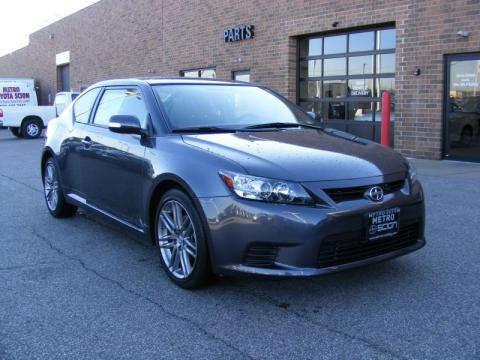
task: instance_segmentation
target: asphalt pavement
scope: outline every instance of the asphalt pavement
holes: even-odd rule
[[[426,247],[417,252],[389,262],[316,278],[298,279],[220,278],[207,289],[192,292],[175,287],[161,269],[155,248],[94,216],[82,212],[69,219],[55,219],[48,214],[43,198],[39,164],[43,140],[17,140],[6,130],[0,130],[0,359],[201,359],[298,359],[480,359],[480,164],[459,163],[442,161],[416,161],[427,199]]]

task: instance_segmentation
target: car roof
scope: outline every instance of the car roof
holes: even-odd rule
[[[206,84],[210,85],[214,84],[223,85],[230,85],[253,86],[258,86],[258,84],[253,83],[249,83],[231,80],[205,79],[194,78],[176,77],[149,77],[147,78],[134,78],[118,79],[102,81],[93,85],[94,87],[107,86],[135,85],[142,84],[156,85],[163,84]]]

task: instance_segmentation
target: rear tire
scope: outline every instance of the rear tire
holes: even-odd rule
[[[44,194],[47,207],[52,216],[59,218],[71,217],[76,213],[77,207],[66,202],[63,191],[60,185],[59,180],[58,171],[53,158],[49,158],[45,164],[43,171]]]
[[[205,286],[212,278],[207,243],[200,216],[191,199],[182,191],[173,189],[163,195],[157,207],[155,219],[155,240],[159,253],[162,265],[169,278],[178,286],[187,289],[193,289]]]
[[[10,127],[9,129],[12,134],[16,137],[19,138],[23,138],[23,135],[20,128],[18,127]]]
[[[32,118],[27,118],[23,121],[21,129],[21,132],[24,138],[28,139],[32,139],[40,137],[41,133],[42,133],[43,125],[42,121],[40,119],[31,117]]]

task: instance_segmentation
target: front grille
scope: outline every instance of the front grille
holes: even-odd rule
[[[347,188],[343,188],[323,189],[330,197],[333,201],[338,202],[353,200],[361,199],[366,191],[376,185],[370,185],[366,186],[363,186]],[[399,190],[403,187],[405,180],[400,180],[381,184],[377,184],[383,189],[385,195]]]
[[[317,267],[320,268],[339,265],[381,255],[407,247],[414,244],[418,241],[420,227],[418,222],[413,224],[401,227],[399,232],[394,236],[380,240],[369,241],[365,240],[366,236],[361,232],[330,236],[323,240],[318,254],[317,263]]]
[[[244,258],[244,264],[249,266],[262,267],[269,267],[274,265],[277,256],[278,250],[278,246],[260,244],[250,245]]]

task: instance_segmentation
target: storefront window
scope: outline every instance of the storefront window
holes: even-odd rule
[[[324,81],[323,83],[324,89],[324,93],[323,97],[328,98],[334,98],[345,97],[347,96],[347,92],[346,81],[344,80],[330,80],[328,81]]]
[[[348,95],[351,97],[372,97],[373,95],[373,79],[354,79],[348,81]]]
[[[394,73],[395,71],[395,54],[380,54],[382,55],[377,55],[377,73]]]
[[[311,77],[318,77],[322,76],[321,69],[322,60],[310,60],[308,63],[308,76]]]
[[[324,104],[324,110],[323,119],[339,120],[345,118],[345,102],[329,102]]]
[[[373,117],[373,106],[372,102],[368,101],[369,102],[350,102],[348,105],[348,120],[361,121],[372,121]]]
[[[374,70],[373,65],[373,57],[372,55],[369,55],[365,56],[359,56],[349,57],[349,75],[359,75],[372,74]]]
[[[376,81],[376,94],[375,96],[380,98],[382,95],[384,91],[388,91],[392,96],[392,98],[395,94],[395,78],[377,78]]]
[[[371,131],[371,139],[377,139],[378,127],[375,123],[381,119],[381,111],[380,104],[382,93],[388,90],[392,95],[392,119],[394,119],[395,71],[395,29],[389,28],[381,28],[334,35],[307,37],[299,41],[299,65],[298,102],[321,115],[328,126],[352,132],[361,131],[358,135],[363,136]]]
[[[328,55],[331,54],[345,53],[346,51],[347,36],[345,35],[341,35],[339,36],[333,36],[325,37],[324,40],[324,54]]]
[[[386,29],[388,30],[383,30],[377,31],[377,49],[394,49],[395,47],[396,37],[396,33],[395,29]]]
[[[316,38],[314,39],[310,39],[309,42],[308,56],[313,56],[322,55],[322,38]]]
[[[353,33],[349,35],[349,52],[370,51],[374,49],[374,31],[368,32]]]
[[[331,76],[346,75],[346,59],[342,57],[343,58],[329,58],[324,60],[324,76]]]
[[[300,85],[300,96],[303,98],[320,98],[321,90],[321,81],[302,81]]]

